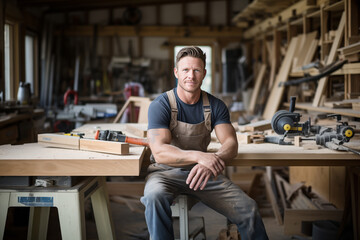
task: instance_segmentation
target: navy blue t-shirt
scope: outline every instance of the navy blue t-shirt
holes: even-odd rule
[[[148,129],[169,128],[171,117],[171,109],[167,94],[165,92],[152,101],[149,107],[148,116]],[[178,112],[177,120],[187,123],[196,124],[204,121],[203,101],[201,96],[197,103],[193,104],[187,104],[182,101],[177,95],[175,87],[174,91],[176,99],[177,104]],[[212,130],[216,125],[224,123],[231,123],[228,109],[224,103],[224,102],[219,99],[208,93],[207,93],[211,109],[211,124]]]

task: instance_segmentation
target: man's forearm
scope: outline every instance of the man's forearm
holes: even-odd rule
[[[215,154],[219,156],[221,159],[225,161],[235,158],[237,155],[238,150],[238,146],[237,142],[232,141],[228,141],[228,142],[223,143],[219,149]]]
[[[176,167],[190,165],[196,163],[195,152],[197,151],[183,150],[175,146],[169,144],[165,144],[156,152],[158,153],[153,153],[155,158],[156,162],[166,164],[170,166]]]

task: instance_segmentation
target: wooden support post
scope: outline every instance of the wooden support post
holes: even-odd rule
[[[4,33],[5,15],[5,11],[4,0],[0,0],[0,92],[5,92],[5,76],[4,72],[5,68],[4,61]]]
[[[280,55],[280,50],[282,34],[280,31],[274,30],[273,35],[273,44],[272,51],[273,51],[271,56],[272,56],[271,66],[270,79],[268,87],[269,91],[273,86],[273,84],[275,80],[275,76],[280,64],[281,54]]]
[[[303,34],[309,33],[311,30],[311,18],[307,18],[305,14],[303,16]]]
[[[320,56],[322,61],[324,61],[325,57],[328,52],[328,46],[329,45],[325,44],[325,35],[328,31],[328,24],[327,26],[328,18],[328,12],[324,10],[324,6],[321,6],[320,11],[320,30],[321,28],[320,37],[321,44],[320,51],[321,51]]]

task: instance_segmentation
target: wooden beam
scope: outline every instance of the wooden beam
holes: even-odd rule
[[[109,141],[105,141],[90,139],[80,139],[79,146],[80,150],[90,151],[108,153],[112,154],[125,155],[129,154],[129,145],[128,143],[120,142]]]
[[[264,32],[269,28],[273,28],[277,26],[278,24],[287,22],[289,19],[298,15],[305,13],[310,9],[316,8],[316,4],[312,1],[302,0],[289,7],[275,16],[271,18],[267,19],[256,25],[244,32],[244,38],[248,39],[252,38],[260,33]]]
[[[196,37],[203,38],[207,37],[222,38],[242,38],[242,30],[236,27],[231,27],[215,28],[204,26],[193,26],[195,27],[187,26],[188,27],[180,26],[142,26],[140,27],[112,25],[114,26],[106,26],[98,27],[98,36],[125,36],[154,37],[172,37],[176,38],[183,37]],[[55,32],[56,35],[64,34],[68,36],[93,36],[94,30],[93,26],[89,25],[85,26],[69,26],[66,28]]]

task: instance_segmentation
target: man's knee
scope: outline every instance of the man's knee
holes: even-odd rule
[[[141,201],[145,206],[150,205],[155,205],[160,204],[162,205],[167,203],[171,200],[169,200],[169,196],[162,191],[156,190],[149,190],[151,191],[146,191],[145,190],[144,195],[141,199]]]

